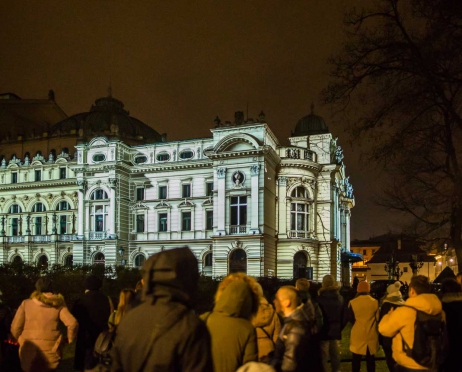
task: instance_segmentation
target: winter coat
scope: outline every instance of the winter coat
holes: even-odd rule
[[[281,327],[280,321],[273,307],[265,298],[261,298],[260,301],[258,311],[256,315],[252,320],[252,324],[256,330],[258,350],[258,359],[261,361],[266,361],[271,353],[274,351],[274,347],[279,335]]]
[[[382,320],[383,316],[387,314],[392,308],[395,309],[400,306],[404,305],[405,301],[404,301],[400,292],[393,292],[395,293],[388,294],[383,300],[382,304],[380,308],[379,322]],[[392,349],[392,338],[383,336],[384,335],[379,334],[379,342],[383,347],[385,349]]]
[[[353,324],[350,336],[350,352],[361,355],[366,355],[368,347],[370,354],[376,354],[379,348],[377,327],[378,309],[378,301],[373,298],[369,295],[359,293],[356,298],[350,301],[349,306],[349,319]]]
[[[63,336],[60,330],[60,321],[67,327],[67,338],[69,342],[73,342],[76,336],[78,324],[65,305],[64,298],[60,295],[55,295],[51,293],[42,293],[35,290],[29,299],[23,301],[16,313],[11,326],[11,332],[13,337],[17,339],[20,345],[19,352],[22,369],[26,372],[30,371],[39,372],[57,368],[61,357],[61,346],[64,341]]]
[[[250,321],[252,308],[252,295],[248,284],[244,282],[234,281],[229,284],[224,290],[216,303],[212,312],[202,314],[201,317],[205,322],[211,336],[212,342],[212,353],[214,368],[214,372],[228,372],[235,371],[241,366],[248,362],[258,360],[258,354],[256,333],[255,329]]]
[[[318,366],[312,364],[312,356],[310,352],[311,348],[311,330],[313,326],[313,321],[308,320],[302,306],[300,306],[291,314],[284,318],[284,324],[279,337],[276,343],[274,356],[270,364],[279,372],[296,372],[319,371]]]
[[[112,372],[139,372],[143,371],[156,372],[213,372],[210,345],[210,336],[203,322],[196,316],[191,307],[191,302],[195,295],[199,278],[197,260],[191,251],[187,248],[178,248],[160,252],[150,257],[143,265],[144,274],[143,302],[125,314],[118,326],[117,333],[112,351]]]
[[[460,354],[462,351],[462,292],[457,293],[447,293],[442,296],[442,306],[446,316],[449,344],[449,353],[444,363],[443,370],[445,372],[462,372],[462,362]]]
[[[108,319],[112,311],[112,303],[109,298],[105,294],[98,290],[88,290],[82,298],[77,300],[73,306],[72,313],[79,323],[79,329],[77,339],[74,363],[75,369],[83,370],[86,365],[87,370],[93,367],[93,351],[96,340],[101,332],[108,330]]]
[[[324,287],[319,290],[319,295],[317,299],[318,304],[322,312],[323,318],[323,325],[320,330],[320,336],[321,340],[341,340],[341,336],[342,330],[345,324],[345,306],[343,297],[340,295],[337,287]]]
[[[415,362],[412,358],[408,357],[403,349],[403,337],[408,346],[412,349],[414,342],[414,326],[417,312],[412,307],[416,309],[432,315],[436,315],[442,313],[442,304],[436,295],[432,294],[421,294],[410,298],[405,302],[405,306],[401,306],[397,308],[390,314],[384,315],[379,325],[379,332],[384,336],[389,337],[393,337],[392,345],[393,357],[397,364],[406,368],[425,370],[427,369]]]

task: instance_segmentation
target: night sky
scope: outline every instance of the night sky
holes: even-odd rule
[[[0,41],[2,48],[0,63],[0,92],[12,92],[23,98],[46,98],[49,89],[54,89],[57,104],[69,115],[88,111],[95,99],[107,95],[110,82],[113,96],[122,101],[130,114],[156,129],[160,133],[166,132],[168,140],[208,137],[216,115],[223,121],[233,121],[235,111],[245,111],[248,102],[250,118],[256,118],[263,109],[268,123],[284,145],[298,120],[309,113],[311,101],[315,103],[315,113],[323,117],[345,152],[344,161],[355,192],[356,206],[352,212],[352,238],[364,239],[398,229],[392,222],[397,219],[387,211],[374,205],[370,199],[381,187],[373,165],[360,162],[358,147],[349,145],[349,137],[341,123],[332,117],[332,108],[321,105],[320,93],[328,84],[330,67],[327,63],[328,57],[337,52],[345,39],[342,21],[345,10],[361,3],[356,1],[326,0],[277,1],[273,0],[169,1],[110,1],[106,0],[78,1],[16,1],[0,1]]]

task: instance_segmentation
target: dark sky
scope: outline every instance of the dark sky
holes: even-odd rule
[[[57,102],[68,115],[88,110],[95,99],[106,95],[111,80],[114,97],[120,99],[131,114],[162,133],[167,132],[167,140],[209,136],[216,115],[224,120],[233,120],[234,111],[245,111],[249,102],[249,117],[256,117],[262,109],[270,126],[284,145],[299,119],[309,113],[311,100],[315,105],[315,113],[324,117],[331,131],[345,150],[345,163],[355,190],[356,206],[352,212],[352,238],[367,238],[396,229],[390,212],[374,206],[370,199],[380,186],[372,166],[359,162],[359,148],[350,146],[342,124],[333,121],[331,108],[320,105],[319,94],[329,81],[327,58],[338,51],[344,40],[342,18],[346,9],[359,4],[359,0],[350,0],[349,5],[344,0],[247,0],[115,1],[102,0],[82,1],[48,0],[25,1],[0,1],[0,39],[1,47],[0,70],[0,92],[13,92],[23,98],[46,98],[49,89],[54,89]]]

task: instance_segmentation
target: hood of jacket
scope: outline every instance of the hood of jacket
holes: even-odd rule
[[[446,293],[442,296],[441,300],[443,303],[460,302],[458,301],[462,302],[462,292],[457,292],[459,293]]]
[[[405,305],[416,309],[424,312],[431,315],[436,315],[441,313],[442,309],[442,304],[438,297],[434,294],[428,293],[424,293],[426,294],[421,294],[414,297],[410,297],[410,298],[406,300]]]
[[[336,296],[339,292],[340,288],[337,286],[329,286],[327,287],[323,287],[319,289],[318,294],[321,295],[321,294],[326,295]]]
[[[274,309],[271,304],[269,304],[267,300],[265,298],[261,298],[260,301],[258,311],[256,315],[252,320],[252,323],[254,327],[265,327],[271,324],[274,314]]]
[[[382,304],[386,302],[391,303],[397,305],[404,305],[405,303],[405,302],[402,297],[401,293],[397,293],[395,292],[391,294],[388,294],[383,300]]]
[[[229,284],[224,290],[215,305],[213,311],[216,312],[220,312],[232,317],[250,319],[252,314],[252,296],[250,287],[246,282],[234,281]]]
[[[30,299],[37,300],[42,303],[49,306],[57,308],[58,307],[64,307],[66,306],[64,298],[61,294],[44,293],[37,291],[35,291],[31,294]]]
[[[189,248],[183,247],[168,250],[157,253],[151,256],[143,265],[144,277],[143,298],[147,300],[151,298],[155,301],[159,299],[176,301],[190,306],[193,298],[197,289],[199,276],[197,260]]]

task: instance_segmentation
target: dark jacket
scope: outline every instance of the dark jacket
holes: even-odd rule
[[[290,315],[284,318],[284,324],[279,338],[276,343],[274,356],[270,364],[275,368],[277,372],[294,372],[317,371],[316,367],[312,365],[312,359],[309,350],[310,350],[311,332],[312,326],[301,306]]]
[[[400,306],[404,305],[405,302],[400,294],[394,294],[392,295],[387,295],[383,300],[381,307],[380,306],[379,322],[382,320],[383,316],[389,313],[390,309],[395,309]],[[392,342],[393,338],[391,337],[386,337],[379,334],[379,342],[383,348],[391,350],[392,346]]]
[[[93,351],[96,340],[100,333],[108,329],[108,319],[111,313],[111,304],[108,297],[98,290],[88,290],[84,296],[75,302],[72,310],[72,314],[77,320],[79,324],[74,363],[75,369],[91,368],[94,366],[93,355]]]
[[[252,315],[252,296],[250,287],[247,283],[239,281],[233,281],[223,291],[214,307],[212,312],[201,315],[201,317],[206,323],[212,339],[212,354],[215,372],[222,372],[235,371],[241,366],[248,362],[258,360],[257,340],[255,328],[249,320]]]
[[[317,301],[312,299],[310,293],[307,291],[299,291],[300,295],[303,305],[303,310],[307,318],[315,327],[313,330],[317,334],[322,327],[323,323],[323,315],[320,307]]]
[[[446,321],[448,333],[449,345],[449,352],[442,370],[445,372],[461,372],[462,370],[461,356],[462,348],[462,292],[457,293],[447,293],[443,295],[441,300],[443,309],[446,315]]]
[[[143,295],[144,301],[126,314],[118,325],[117,334],[111,354],[113,359],[111,371],[118,372],[139,372],[144,371],[157,372],[209,372],[213,371],[210,347],[210,336],[205,325],[194,313],[191,308],[191,302],[195,294],[199,277],[196,258],[188,248],[178,248],[161,252],[153,255],[142,265],[145,271]]]
[[[320,331],[321,340],[341,340],[341,334],[346,321],[344,300],[342,296],[340,295],[337,287],[326,287],[320,289],[317,301],[322,312],[323,320],[323,325]]]

